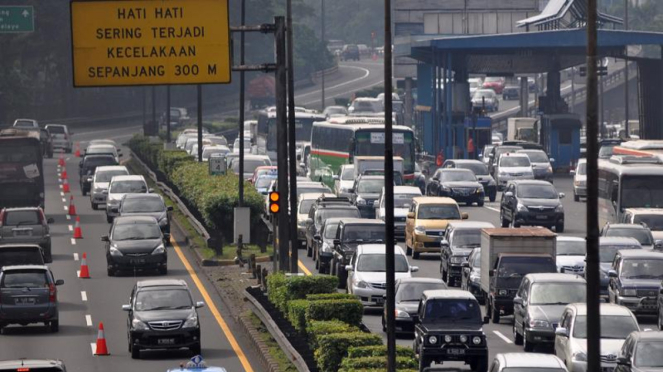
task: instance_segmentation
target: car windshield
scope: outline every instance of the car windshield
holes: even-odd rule
[[[519,198],[542,199],[557,199],[558,196],[553,186],[544,184],[534,185],[522,184],[524,185],[518,185],[517,190],[517,195]]]
[[[641,248],[636,246],[622,245],[603,245],[601,244],[599,248],[600,263],[612,263],[617,252],[617,251],[627,249],[636,249]]]
[[[620,276],[626,279],[656,279],[658,280],[663,279],[663,260],[655,259],[629,259],[623,261]]]
[[[579,255],[584,256],[586,253],[586,243],[583,241],[569,241],[557,240],[556,247],[557,252],[557,256],[574,256]]]
[[[529,303],[532,305],[559,305],[586,301],[586,285],[583,283],[534,283],[532,286],[529,299]]]
[[[635,355],[635,361],[634,366],[641,368],[656,367],[663,367],[663,341],[641,341],[637,343]]]
[[[609,228],[605,236],[612,237],[632,237],[636,239],[642,245],[652,245],[651,234],[649,231],[643,228]]]
[[[64,127],[60,126],[49,126],[47,129],[47,131],[51,134],[64,134],[66,133]]]
[[[17,128],[31,128],[35,127],[35,126],[34,122],[26,120],[17,120],[14,124],[13,126]]]
[[[364,180],[359,180],[357,187],[357,193],[361,194],[362,193],[380,193],[380,192],[384,186],[384,179],[368,179]]]
[[[655,231],[663,231],[663,214],[651,214],[647,215],[643,214],[638,214],[634,216],[633,223],[637,224],[644,223],[650,230]]]
[[[663,176],[624,176],[620,182],[621,196],[621,208],[663,208]]]
[[[548,163],[549,159],[545,152],[541,151],[519,151],[520,153],[524,153],[529,157],[530,161],[530,162],[537,163]]]
[[[463,230],[457,230],[452,233],[453,240],[450,244],[455,247],[460,247],[471,248],[480,247],[481,243],[481,229],[465,229]]]
[[[354,178],[354,168],[352,167],[344,167],[341,176],[341,180],[353,180]]]
[[[344,115],[347,114],[347,110],[343,107],[337,106],[333,106],[335,107],[327,107],[324,111],[325,114],[328,115],[333,115],[340,114]]]
[[[166,207],[162,200],[158,198],[125,198],[121,205],[122,212],[133,213],[141,212],[148,213],[162,212],[165,211]]]
[[[334,223],[329,223],[325,225],[324,236],[325,239],[331,239],[335,238],[337,230],[337,228],[339,224],[338,222]]]
[[[483,156],[485,157],[489,157],[488,156],[492,150],[495,146],[493,145],[486,145],[484,148],[483,152]]]
[[[494,91],[490,90],[478,90],[474,95],[473,99],[480,99],[484,97],[487,98],[493,98],[495,95]]]
[[[437,299],[433,300],[427,300],[426,305],[424,319],[427,323],[429,321],[440,322],[447,322],[470,321],[481,322],[481,311],[477,302],[472,300],[458,299]]]
[[[108,171],[98,172],[95,177],[95,182],[106,183],[110,182],[113,176],[128,175],[128,172],[123,170],[116,170],[114,171]]]
[[[384,242],[386,235],[385,226],[380,224],[376,224],[374,225],[354,225],[348,226],[344,229],[343,236],[343,241],[347,242],[358,241],[365,241]]]
[[[476,253],[473,255],[471,265],[473,268],[480,268],[481,262],[481,255],[480,251]]]
[[[256,182],[255,184],[256,188],[267,188],[272,182],[273,181],[277,179],[277,177],[274,177],[270,176],[268,177],[259,177]]]
[[[110,156],[96,156],[92,157],[86,157],[84,161],[84,166],[87,167],[96,167],[102,165],[113,165],[117,164],[117,163],[114,157]]]
[[[253,174],[256,168],[257,168],[261,166],[269,165],[265,160],[259,159],[245,159],[244,162],[244,168],[243,170],[245,174],[249,173]],[[233,172],[238,173],[239,171],[239,161],[234,161],[232,167]]]
[[[27,247],[20,247],[12,248],[7,247],[0,249],[0,267],[4,266],[25,265],[34,264],[43,265],[43,257],[39,248],[35,246],[35,249],[24,249]]]
[[[357,272],[386,272],[386,254],[377,253],[375,254],[361,254],[358,259],[357,266]],[[408,272],[409,266],[406,258],[402,255],[397,254],[394,256],[395,262],[395,272]]]
[[[500,162],[500,167],[527,167],[532,166],[528,157],[526,157],[502,156]]]
[[[435,283],[427,282],[407,282],[399,285],[396,294],[396,303],[405,302],[418,302],[421,298],[424,291],[429,290],[433,290],[448,289],[445,283],[439,282]]]
[[[158,224],[156,222],[152,224],[145,223],[127,224],[116,225],[113,230],[112,237],[113,241],[135,240],[154,239],[162,238]]]
[[[297,213],[300,214],[304,215],[308,215],[312,205],[314,204],[316,200],[314,199],[305,199],[300,202]]]
[[[171,309],[185,309],[193,307],[191,297],[188,291],[183,289],[170,289],[166,290],[147,290],[139,291],[136,296],[135,305],[135,310],[139,311],[166,310]]]
[[[5,212],[5,218],[3,224],[6,226],[29,225],[36,225],[41,224],[40,219],[40,215],[39,211],[35,210],[15,210]]]
[[[87,151],[86,149],[86,154],[94,154],[99,153],[104,154],[102,153],[114,154],[116,149],[112,146],[100,146],[96,146],[88,147]]]
[[[458,207],[455,205],[419,205],[418,212],[417,219],[460,219],[460,213]]]
[[[298,196],[305,193],[331,193],[331,191],[328,187],[324,186],[308,186],[310,187],[304,186],[298,186],[297,189],[297,196]]]
[[[441,174],[441,180],[439,181],[446,182],[451,182],[472,181],[476,181],[475,175],[470,171],[443,171]]]
[[[353,109],[353,113],[363,112],[372,113],[379,113],[384,111],[381,101],[354,101],[352,105]]]
[[[583,162],[578,165],[577,174],[580,175],[586,175],[586,171],[587,163]]]
[[[605,315],[600,316],[601,331],[600,333],[602,339],[625,339],[632,331],[639,331],[638,325],[631,316]],[[587,338],[587,321],[586,316],[580,315],[576,317],[573,327],[573,337],[583,339]]]
[[[554,261],[551,257],[502,257],[500,265],[496,275],[501,278],[518,278],[530,273],[535,273],[556,272],[556,265]]]
[[[46,272],[43,270],[22,270],[20,271],[9,271],[4,274],[1,288],[31,288],[46,287],[50,284]]]
[[[483,175],[488,175],[489,173],[488,169],[486,165],[482,163],[458,163],[457,162],[456,167],[462,169],[468,169],[472,171],[476,176]]]
[[[114,182],[110,185],[109,191],[111,193],[147,193],[147,187],[144,181],[140,180],[131,181],[127,180]]]
[[[420,194],[395,194],[394,197],[394,208],[408,208],[412,205],[412,201],[414,197],[418,197],[422,195]],[[383,197],[381,207],[384,207],[385,200]]]

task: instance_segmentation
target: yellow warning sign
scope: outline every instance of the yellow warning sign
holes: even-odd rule
[[[146,85],[226,83],[231,82],[231,59],[229,27],[228,0],[145,0],[123,1],[71,1],[71,17],[74,87]]]

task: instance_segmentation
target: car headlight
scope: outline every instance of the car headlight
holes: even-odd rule
[[[482,340],[482,338],[478,336],[476,336],[472,338],[472,342],[474,345],[478,345],[481,344]]]
[[[504,172],[500,170],[498,174],[501,178],[502,177],[508,176],[508,173],[506,172]]]
[[[425,227],[421,226],[414,226],[416,227],[414,229],[416,233],[421,234],[425,234],[426,232],[426,231]]]
[[[368,283],[362,280],[361,280],[356,283],[356,287],[361,288],[366,288],[368,287]]]
[[[198,317],[195,315],[193,315],[188,318],[187,318],[182,327],[183,328],[193,328],[198,327]]]
[[[520,203],[518,203],[517,206],[517,211],[522,212],[527,212],[528,210],[528,208],[524,205]]]
[[[480,276],[476,274],[471,274],[470,277],[470,282],[474,283],[478,283],[480,280]]]
[[[502,289],[498,291],[498,295],[501,296],[506,296],[508,293],[508,291],[504,289]]]
[[[529,326],[532,328],[550,328],[550,325],[548,321],[544,320],[537,320],[533,319],[535,320],[529,320]]]
[[[109,251],[111,256],[115,256],[120,257],[118,256],[123,256],[122,252],[114,246],[111,246]]]
[[[547,171],[548,173],[552,173],[553,171],[552,167],[550,166],[548,166]]]
[[[154,255],[158,255],[163,254],[165,253],[165,249],[164,245],[160,245],[156,248],[155,248],[151,254]]]
[[[448,335],[445,335],[444,338],[445,343],[449,343],[452,342],[452,336]]]
[[[469,338],[465,335],[461,335],[460,338],[461,343],[467,343],[468,339]]]
[[[555,208],[555,212],[564,212],[564,209],[562,204],[560,204]]]
[[[475,193],[480,194],[478,193],[483,193],[484,191],[483,187],[478,187],[475,191]]]
[[[431,344],[437,344],[438,340],[437,336],[429,336],[428,341]]]
[[[395,317],[398,318],[410,318],[410,315],[405,311],[400,310],[396,309],[395,312]]]
[[[583,352],[575,352],[572,357],[573,361],[584,362],[585,362],[587,361],[587,357],[585,353]]]
[[[623,289],[623,295],[626,296],[636,296],[637,294],[637,293],[636,289]]]
[[[452,264],[462,264],[466,259],[466,257],[464,256],[452,256],[450,260]]]
[[[143,331],[144,330],[149,330],[149,328],[146,323],[137,319],[133,319],[131,325],[132,323],[132,329],[135,330]]]
[[[359,196],[357,196],[356,200],[356,204],[359,205],[366,205],[366,200]]]

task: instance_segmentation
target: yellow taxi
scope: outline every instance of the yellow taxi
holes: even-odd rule
[[[433,197],[423,196],[413,198],[413,202],[408,212],[406,222],[406,241],[407,255],[412,254],[413,258],[417,259],[421,253],[439,253],[441,249],[441,241],[444,237],[445,230],[449,221],[453,220],[468,219],[468,213],[461,213],[457,203],[453,199],[446,197]]]

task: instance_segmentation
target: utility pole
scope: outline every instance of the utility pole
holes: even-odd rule
[[[197,126],[198,131],[197,136],[198,150],[197,159],[198,157],[198,162],[202,162],[202,138],[203,140],[202,131],[203,127],[202,110],[202,85],[198,84],[197,87]]]
[[[171,141],[171,115],[170,111],[171,105],[171,98],[170,85],[167,85],[166,88],[166,131],[166,143],[170,143]]]
[[[325,0],[321,0],[321,39],[323,46],[327,47],[325,37]],[[325,71],[323,70],[321,77],[321,110],[324,110],[326,106],[325,103]]]
[[[245,103],[245,71],[240,71],[240,81],[239,104],[239,143],[240,147],[239,152],[239,171],[238,194],[238,207],[243,207],[244,201],[244,139]],[[245,32],[240,32],[240,65],[245,66]],[[245,26],[245,5],[246,0],[241,0],[241,13],[240,17],[241,27]]]
[[[288,162],[288,154],[287,113],[286,90],[287,81],[286,76],[286,38],[285,21],[283,17],[275,17],[276,30],[275,35],[276,63],[276,82],[277,148],[278,188],[280,198],[279,203],[280,209],[276,218],[278,218],[278,247],[279,271],[286,271],[289,265],[288,257],[289,245],[288,196],[288,180],[287,176]]]
[[[386,214],[385,218],[386,228],[386,295],[387,333],[387,372],[396,372],[396,350],[395,327],[395,285],[394,210],[393,149],[393,133],[392,126],[393,118],[392,57],[391,0],[384,0],[384,75],[385,97],[384,101],[385,111],[385,145],[384,156],[385,162],[384,166],[385,172],[385,208]]]
[[[156,87],[152,85],[151,90],[151,94],[152,114],[152,118],[150,128],[150,133],[153,133],[155,124],[156,122]]]
[[[629,122],[629,73],[628,66],[629,58],[628,44],[625,48],[625,62],[624,73],[625,113],[624,117],[625,123],[624,122],[625,135],[627,138],[630,137]],[[625,11],[624,22],[624,27],[627,32],[629,29],[629,0],[624,0]]]
[[[598,203],[598,140],[598,124],[597,69],[597,0],[587,0],[588,11],[587,22],[587,54],[586,58],[587,74],[587,107],[586,112],[587,134],[587,202],[586,225],[587,229],[586,266],[587,294],[587,371],[599,371],[601,366],[600,355],[600,332],[601,328],[600,311],[600,300],[599,255]]]
[[[286,20],[287,24],[286,28],[287,48],[287,94],[288,98],[287,102],[288,106],[288,152],[290,188],[290,221],[289,225],[290,229],[290,273],[298,273],[298,261],[297,230],[297,187],[296,183],[297,173],[296,144],[295,112],[294,91],[294,52],[293,37],[292,14],[292,0],[287,0],[286,7]],[[278,168],[284,170],[286,168]]]

